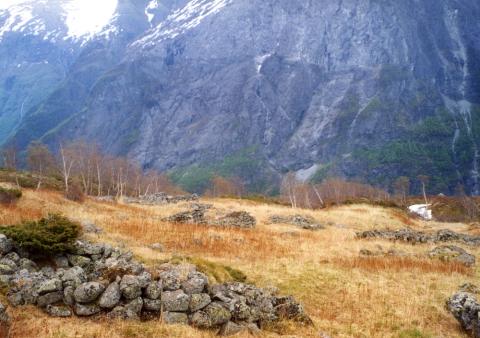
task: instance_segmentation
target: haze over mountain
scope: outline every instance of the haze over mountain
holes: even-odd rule
[[[179,176],[221,169],[225,175],[241,176],[258,186],[269,177],[292,170],[301,178],[321,179],[328,175],[340,175],[386,186],[399,176],[429,175],[431,192],[453,192],[460,183],[471,193],[479,194],[480,120],[480,2],[472,0],[407,0],[403,1],[319,0],[120,0],[111,7],[103,4],[87,27],[73,20],[75,1],[18,1],[0,9],[0,142],[25,148],[30,141],[39,139],[54,146],[61,140],[82,138],[99,143],[105,151],[137,159],[144,167],[175,171]]]

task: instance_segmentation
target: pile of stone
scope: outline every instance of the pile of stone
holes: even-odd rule
[[[15,249],[13,244],[6,236],[0,235],[0,281],[8,286],[7,298],[13,306],[36,305],[52,316],[59,317],[104,315],[108,318],[133,319],[160,319],[167,323],[188,324],[204,329],[218,329],[224,336],[247,330],[253,332],[284,319],[295,319],[310,322],[302,307],[291,297],[278,296],[276,292],[241,283],[229,283],[217,285],[210,284],[207,276],[190,264],[174,265],[166,263],[148,271],[145,266],[134,260],[131,252],[126,252],[106,244],[94,244],[84,240],[76,242],[74,249],[66,254],[55,257],[51,265],[40,267],[35,260],[22,250]]]
[[[214,221],[213,225],[224,227],[252,228],[256,227],[256,219],[247,212],[245,211],[236,211],[238,212],[233,212],[226,215]]]
[[[312,217],[299,215],[286,216],[274,215],[269,218],[271,224],[287,224],[292,225],[308,230],[318,230],[326,228],[323,225],[319,224]]]
[[[161,220],[168,222],[182,224],[194,224],[203,225],[207,223],[205,216],[205,211],[212,207],[209,205],[197,203],[192,203],[190,206],[190,210],[181,212],[170,216]]]
[[[470,292],[466,292],[461,290],[453,295],[450,299],[447,300],[447,307],[448,309],[458,321],[461,324],[462,328],[472,336],[476,338],[480,338],[480,304],[477,300],[476,296]]]
[[[419,231],[417,231],[407,228],[399,230],[373,230],[356,233],[357,238],[364,239],[385,239],[393,241],[398,241],[407,242],[412,244],[425,243],[452,242],[461,242],[469,245],[476,246],[480,246],[480,236],[473,236],[456,232],[446,229],[440,230],[433,233],[426,233]]]
[[[442,245],[444,246],[439,246],[431,250],[424,254],[411,254],[395,249],[390,249],[386,251],[379,245],[376,250],[366,249],[360,249],[360,256],[367,257],[404,257],[423,258],[427,257],[433,259],[438,259],[445,262],[453,262],[461,264],[467,267],[471,267],[475,265],[476,261],[476,257],[460,247],[451,245]]]
[[[209,225],[223,227],[252,228],[256,227],[256,219],[246,211],[238,211],[229,213],[216,219],[207,219],[205,215],[206,211],[212,208],[212,205],[196,203],[192,203],[190,206],[190,210],[181,212],[162,219],[164,221],[173,223],[186,224]]]
[[[125,203],[151,205],[176,204],[182,202],[191,202],[198,201],[199,198],[197,194],[185,195],[171,196],[162,192],[160,193],[151,194],[147,195],[143,195],[137,198],[131,197],[125,198],[124,201]]]

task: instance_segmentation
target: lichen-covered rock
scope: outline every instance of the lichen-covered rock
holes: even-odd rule
[[[97,314],[101,312],[101,308],[96,304],[83,304],[77,303],[74,308],[75,312],[76,315],[81,316],[91,316]]]
[[[171,269],[173,270],[162,271],[159,275],[159,276],[162,281],[163,289],[167,291],[175,291],[180,289],[182,281],[178,271],[175,269]]]
[[[37,264],[31,260],[27,258],[21,258],[19,262],[18,261],[18,266],[20,270],[26,270],[30,272],[34,272],[38,270]]]
[[[476,260],[475,256],[467,252],[467,251],[460,247],[452,245],[446,245],[437,247],[430,251],[428,255],[432,258],[436,258],[448,262],[457,262],[464,265],[468,267],[474,266]]]
[[[451,297],[447,302],[447,307],[448,309],[460,323],[463,329],[472,334],[476,338],[480,337],[480,319],[479,317],[480,305],[474,295],[469,293],[463,292],[458,292]]]
[[[37,293],[40,295],[57,291],[62,290],[62,282],[60,279],[54,278],[56,279],[49,279],[44,281],[37,285]]]
[[[83,241],[77,240],[73,248],[72,253],[76,254],[77,255],[102,255],[104,250],[104,246],[100,244],[94,244],[87,241]]]
[[[142,292],[140,282],[137,276],[131,275],[124,275],[120,283],[120,290],[123,296],[124,297],[128,300],[132,300],[136,298],[141,296]]]
[[[200,310],[204,308],[211,303],[211,298],[208,294],[204,293],[200,294],[192,294],[191,297],[189,307],[190,312],[195,312]]]
[[[161,310],[162,304],[161,300],[157,299],[156,300],[152,299],[144,298],[143,301],[143,309],[147,311],[159,312]]]
[[[188,279],[182,283],[182,287],[183,291],[187,294],[198,294],[203,292],[208,283],[208,278],[205,274],[195,271],[194,272],[190,272],[188,276]]]
[[[162,302],[164,311],[179,312],[184,312],[188,311],[190,302],[190,296],[186,294],[181,290],[175,291],[165,291],[162,295]]]
[[[236,324],[236,323],[230,321],[224,324],[223,324],[219,332],[220,337],[221,336],[232,336],[237,334],[241,332],[245,332],[248,331],[248,328],[244,326]]]
[[[159,299],[161,295],[163,287],[162,286],[162,281],[153,281],[149,283],[144,292],[144,296],[147,298],[154,300]]]
[[[47,305],[45,310],[50,316],[55,317],[70,317],[72,314],[71,310],[66,306],[59,306]]]
[[[67,269],[69,268],[69,262],[67,256],[63,255],[57,255],[59,256],[55,256],[54,259],[55,266],[58,268],[62,268]]]
[[[75,289],[74,294],[75,301],[79,303],[89,303],[94,301],[98,299],[98,298],[106,288],[103,285],[97,282],[88,282],[80,285]]]
[[[92,261],[90,258],[79,255],[72,255],[68,254],[67,257],[70,264],[75,267],[76,266],[84,268],[88,267],[91,263]]]
[[[56,291],[50,293],[44,294],[38,297],[37,300],[37,306],[42,307],[42,308],[47,306],[48,305],[54,304],[63,301],[63,292],[61,291]]]
[[[118,281],[117,281],[110,283],[101,296],[99,300],[99,306],[103,308],[110,309],[114,308],[119,302],[121,297],[121,293],[119,283]]]
[[[228,322],[231,318],[231,313],[221,304],[217,302],[212,302],[206,307],[204,309],[193,314],[191,321],[194,326],[207,329],[217,327]]]
[[[144,303],[142,298],[140,297],[139,297],[132,300],[124,306],[125,312],[125,318],[134,320],[135,319],[139,319],[139,316],[142,310]]]
[[[164,312],[163,315],[163,321],[167,324],[178,324],[187,325],[189,321],[188,322],[188,318],[187,314],[183,313],[173,312]]]
[[[63,293],[63,300],[66,305],[68,305],[73,306],[75,303],[74,293],[75,291],[75,287],[71,286],[68,286],[64,288]]]
[[[13,242],[3,234],[0,234],[0,254],[8,254],[13,248]]]

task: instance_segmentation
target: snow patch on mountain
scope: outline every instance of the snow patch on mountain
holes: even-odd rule
[[[153,32],[134,44],[145,44],[158,42],[168,39],[172,39],[200,25],[206,18],[219,12],[233,0],[191,0],[187,5],[182,8],[178,9],[168,16],[165,21],[158,25],[153,31]]]
[[[158,0],[153,0],[151,1],[150,1],[145,10],[145,14],[150,24],[151,24],[153,20],[155,15],[150,11],[157,9],[159,6]]]

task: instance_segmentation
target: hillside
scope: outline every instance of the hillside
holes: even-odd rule
[[[40,139],[57,148],[60,140],[84,138],[98,143],[107,153],[126,156],[137,161],[145,168],[183,172],[203,173],[221,167],[225,157],[236,158],[253,149],[248,168],[227,173],[259,184],[288,171],[353,178],[388,188],[397,176],[430,175],[432,193],[453,193],[460,183],[472,195],[480,192],[478,161],[480,86],[479,4],[475,1],[428,0],[420,1],[278,1],[210,0],[172,1],[121,0],[106,25],[93,34],[71,39],[64,23],[45,9],[32,12],[53,27],[60,27],[61,44],[32,33],[33,18],[23,30],[10,24],[15,16],[13,10],[0,12],[0,25],[5,32],[0,45],[0,61],[5,70],[0,80],[4,83],[0,98],[0,140],[24,149],[31,140]],[[29,51],[37,51],[33,58]]]
[[[50,212],[60,212],[73,219],[94,224],[103,229],[102,234],[86,234],[91,240],[131,249],[136,258],[147,264],[155,265],[173,258],[202,264],[206,261],[240,270],[247,276],[248,282],[264,287],[271,286],[278,287],[282,293],[292,295],[302,303],[316,326],[307,327],[291,322],[276,328],[276,332],[298,337],[359,337],[465,337],[455,319],[445,308],[445,301],[461,285],[468,282],[475,283],[479,268],[467,268],[456,263],[446,263],[426,257],[425,253],[438,245],[433,243],[414,245],[383,240],[361,240],[355,238],[355,232],[374,229],[402,229],[407,227],[428,232],[446,228],[468,234],[471,228],[464,224],[426,222],[408,217],[403,211],[365,205],[342,206],[318,211],[305,210],[248,201],[225,199],[201,199],[201,203],[213,204],[210,212],[217,217],[231,211],[246,211],[256,218],[257,226],[253,229],[240,229],[169,223],[161,220],[177,212],[189,209],[189,203],[159,206],[105,203],[89,199],[82,204],[67,201],[57,192],[23,190],[23,196],[16,205],[0,208],[0,224],[12,224],[45,216]],[[141,322],[117,321],[110,322],[105,319],[51,318],[33,306],[9,308],[13,323],[12,337],[156,337],[214,337],[214,332],[196,330],[185,326],[165,325],[158,321]],[[326,228],[318,231],[303,230],[296,226],[285,224],[271,224],[270,216],[288,216],[296,214],[312,217]],[[362,256],[358,253],[363,249],[378,252],[381,246],[383,253],[392,250],[414,256]],[[480,248],[460,245],[478,257]],[[152,243],[162,243],[163,251],[150,248]],[[278,336],[275,332],[264,331],[260,336],[271,337]]]

